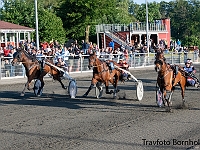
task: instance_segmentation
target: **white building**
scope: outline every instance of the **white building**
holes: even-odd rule
[[[28,27],[27,27],[11,23],[3,21],[0,21],[0,47],[4,47],[8,45],[9,43],[12,44],[13,47],[19,47],[20,40],[21,41],[28,40],[30,43],[31,39],[31,33],[35,31],[36,30]]]

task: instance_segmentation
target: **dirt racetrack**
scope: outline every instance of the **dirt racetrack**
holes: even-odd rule
[[[134,82],[127,82],[120,85],[119,100],[112,99],[112,95],[107,95],[104,93],[102,99],[96,99],[94,95],[94,88],[86,99],[82,96],[89,86],[91,79],[91,75],[86,77],[77,77],[78,89],[78,94],[76,99],[70,99],[66,91],[62,89],[58,82],[46,81],[42,97],[35,97],[32,91],[28,91],[24,97],[19,97],[20,93],[24,86],[22,83],[10,84],[0,85],[0,150],[27,150],[31,149],[36,150],[114,150],[159,150],[163,149],[168,150],[174,150],[199,149],[200,139],[200,105],[199,90],[193,87],[188,87],[185,94],[185,100],[187,101],[188,109],[181,109],[181,97],[180,88],[177,87],[172,97],[173,103],[173,113],[166,112],[164,108],[157,107],[155,100],[155,92],[156,78],[157,74],[153,68],[147,68],[140,70],[133,70],[131,71],[136,78],[142,80],[144,87],[144,96],[142,101],[136,101],[136,87]],[[200,65],[194,65],[198,68],[197,71],[199,72]],[[199,74],[196,75],[199,79]],[[13,81],[18,79],[12,79]]]

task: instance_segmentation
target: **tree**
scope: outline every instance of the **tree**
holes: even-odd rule
[[[178,0],[169,3],[170,6],[168,11],[171,19],[171,32],[172,36],[176,39],[181,39],[183,44],[184,45],[188,46],[196,44],[199,44],[193,39],[198,39],[199,31],[198,27],[197,29],[196,27],[200,25],[199,19],[199,11],[200,13],[199,4],[200,4],[199,2],[195,0],[187,1],[182,0]]]
[[[40,9],[38,13],[38,15],[39,21],[38,19],[39,25],[39,36],[41,41],[48,41],[48,42],[52,40],[52,39],[56,40],[55,39],[60,42],[63,43],[66,41],[65,32],[64,27],[63,29],[63,24],[61,19],[51,12],[47,11],[49,10]]]
[[[65,29],[67,33],[67,37],[73,38],[76,39],[85,36],[85,39],[88,40],[88,36],[90,32],[90,26],[94,29],[93,27],[98,24],[102,24],[123,23],[130,23],[132,17],[129,15],[128,10],[128,0],[100,0],[102,1],[96,0],[84,0],[80,1],[74,0],[66,0],[57,11],[57,15],[62,18],[63,23]],[[93,33],[94,35],[94,31],[93,29]]]
[[[6,0],[3,7],[0,11],[1,16],[1,20],[7,21],[13,23],[18,24],[32,28],[35,28],[35,12],[34,1],[26,0]],[[49,41],[53,39],[57,39],[60,42],[64,42],[65,38],[65,32],[63,27],[62,20],[53,13],[48,11],[44,9],[42,5],[39,5],[38,8],[39,31],[39,35],[40,41]]]
[[[7,21],[13,23],[18,24],[29,27],[33,28],[34,26],[33,21],[34,23],[34,9],[33,4],[31,5],[27,4],[24,0],[8,0],[4,2],[4,5],[2,9],[1,7],[1,20]]]
[[[139,21],[142,22],[146,22],[146,4],[136,5],[138,4],[131,3],[131,9],[129,9],[130,13],[134,15],[133,16]],[[148,18],[149,22],[152,22],[156,19],[160,19],[161,17],[161,15],[159,10],[160,6],[159,3],[154,2],[152,3],[148,3]]]

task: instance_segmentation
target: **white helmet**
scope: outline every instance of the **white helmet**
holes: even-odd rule
[[[62,59],[62,56],[58,56],[57,59]]]
[[[192,60],[191,59],[187,59],[185,63],[185,64],[189,64],[187,63],[192,64]]]

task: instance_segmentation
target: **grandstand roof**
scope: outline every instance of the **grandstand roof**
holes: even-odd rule
[[[3,21],[0,20],[0,30],[17,30],[15,31],[19,30],[34,31],[35,29],[23,26],[11,23]]]

